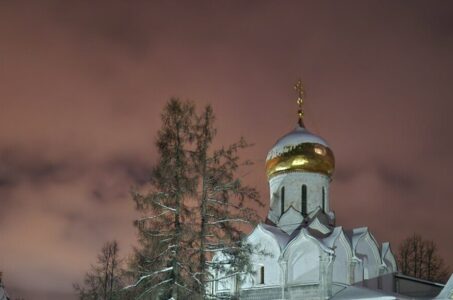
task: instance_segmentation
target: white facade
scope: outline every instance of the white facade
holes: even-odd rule
[[[270,207],[268,217],[269,220],[276,224],[282,221],[284,213],[292,207],[300,216],[307,215],[320,207],[324,212],[330,212],[329,199],[329,188],[330,178],[324,174],[297,172],[290,172],[279,174],[269,179],[270,193]],[[294,224],[301,225],[302,217],[292,220]],[[285,225],[279,227],[286,231]],[[303,200],[304,196],[307,199]]]

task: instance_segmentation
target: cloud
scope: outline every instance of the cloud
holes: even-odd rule
[[[149,179],[151,174],[151,167],[150,162],[145,160],[134,157],[124,155],[124,156],[115,157],[111,159],[104,163],[102,167],[108,172],[121,173],[130,178],[139,185],[140,185],[150,180]]]
[[[414,175],[403,172],[406,170],[399,170],[394,167],[388,166],[383,164],[378,166],[376,171],[378,176],[386,185],[403,191],[406,193],[416,193],[417,191],[418,183],[416,178]]]
[[[9,205],[2,206],[2,224],[0,231],[2,236],[0,264],[13,286],[20,282],[27,282],[27,286],[33,289],[65,292],[71,290],[71,283],[77,280],[106,240],[118,239],[126,255],[128,247],[134,243],[134,230],[132,223],[135,217],[134,205],[127,192],[129,186],[133,181],[128,174],[118,171],[114,172],[94,166],[82,175],[67,181],[56,181],[44,171],[50,182],[39,179],[40,183],[29,180],[20,181],[9,195]],[[90,191],[98,185],[105,187],[105,198],[101,201],[95,201]],[[11,255],[17,259],[7,260]],[[24,272],[18,272],[14,270],[28,270]],[[34,260],[39,256],[39,262]]]
[[[55,183],[69,181],[78,176],[82,175],[84,171],[82,166],[73,164],[74,159],[69,159],[62,161],[56,161],[46,157],[42,154],[18,147],[6,147],[0,150],[0,177],[4,187],[12,187],[26,181],[27,182],[38,185]]]

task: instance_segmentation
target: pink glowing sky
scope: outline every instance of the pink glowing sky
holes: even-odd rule
[[[173,96],[195,101],[199,107],[211,102],[217,115],[218,144],[228,144],[243,136],[256,145],[244,155],[256,162],[246,181],[258,187],[266,203],[268,198],[264,165],[267,152],[276,140],[296,125],[296,98],[292,86],[297,78],[302,77],[307,90],[305,123],[311,131],[324,137],[335,153],[337,165],[332,184],[331,203],[337,215],[337,224],[346,227],[368,226],[379,241],[390,241],[396,250],[401,239],[416,232],[437,242],[442,257],[453,267],[452,211],[453,191],[450,175],[453,165],[451,130],[453,126],[453,4],[448,1],[116,1],[1,1],[0,6],[0,268],[4,273],[4,283],[17,295],[31,295],[28,299],[71,299],[72,283],[80,280],[104,242],[114,238],[118,239],[124,257],[129,253],[136,237],[132,222],[136,214],[128,193],[130,185],[143,182],[156,158],[154,139],[160,124],[159,115],[166,101]]]

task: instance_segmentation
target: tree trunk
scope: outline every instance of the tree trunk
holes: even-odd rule
[[[175,155],[176,165],[175,184],[177,188],[175,199],[175,211],[174,222],[175,230],[174,247],[174,251],[172,259],[172,275],[174,280],[171,294],[174,300],[178,300],[179,292],[178,294],[179,287],[178,287],[180,275],[180,266],[178,261],[180,253],[180,247],[182,231],[181,224],[181,208],[182,204],[181,193],[181,178],[181,174],[180,174],[182,166],[182,155],[183,155],[181,147],[181,130],[180,125],[178,122],[176,125],[176,136]]]
[[[200,230],[200,246],[199,267],[200,275],[199,279],[201,283],[200,290],[201,297],[204,299],[206,296],[206,257],[205,246],[206,239],[208,218],[207,213],[207,194],[208,190],[207,161],[207,151],[210,140],[210,136],[209,131],[211,125],[210,124],[209,111],[205,111],[204,116],[204,122],[202,132],[203,133],[201,137],[202,141],[201,146],[199,150],[199,162],[201,165],[201,174],[202,181],[201,183],[202,193],[200,201],[200,213],[201,217]]]

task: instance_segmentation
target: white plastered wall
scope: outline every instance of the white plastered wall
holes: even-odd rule
[[[281,276],[280,267],[278,261],[281,251],[277,242],[271,234],[264,230],[263,230],[259,224],[246,240],[251,244],[256,247],[257,254],[252,255],[251,259],[256,274],[249,274],[243,283],[241,288],[248,288],[256,286],[264,286],[259,283],[259,271],[261,266],[264,266],[264,285],[267,286],[280,285]],[[263,251],[265,255],[260,255],[259,251]]]
[[[297,237],[289,243],[285,251],[284,255],[288,268],[287,282],[289,285],[294,284],[308,284],[319,283],[319,274],[321,249],[318,241],[308,237],[302,230]]]
[[[383,242],[382,248],[385,253],[383,253],[383,257],[382,258],[384,263],[386,267],[386,272],[389,273],[397,272],[398,267],[397,266],[396,260],[391,250],[390,246],[388,242],[384,243]]]
[[[333,266],[333,277],[332,281],[347,284],[349,284],[349,279],[350,265],[352,258],[352,249],[342,230],[338,237],[335,241],[334,245],[335,253],[335,258]]]
[[[364,279],[368,279],[373,278],[379,276],[379,269],[382,264],[381,263],[380,252],[375,240],[368,231],[360,237],[355,248],[356,256],[361,257],[366,257],[366,259],[362,259]]]
[[[284,212],[292,205],[295,209],[300,212],[302,211],[302,185],[307,185],[307,213],[314,211],[318,207],[323,207],[323,188],[324,190],[324,205],[326,213],[330,211],[329,198],[329,190],[330,178],[326,175],[315,173],[294,171],[276,175],[269,180],[270,192],[270,204],[269,219],[275,223],[277,223],[282,214],[281,207],[281,191],[283,186],[285,190]]]

